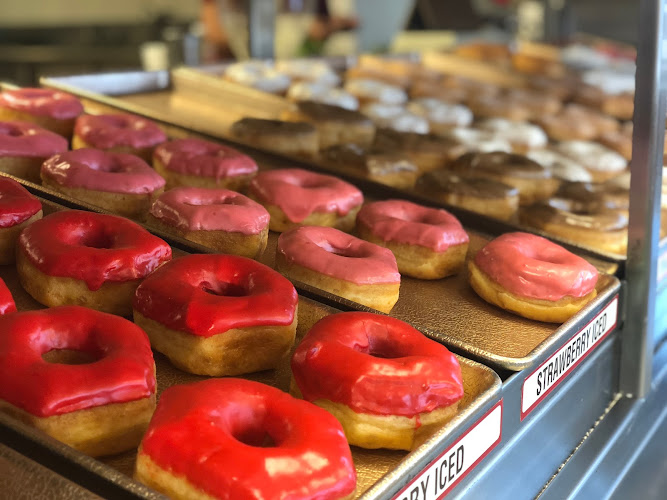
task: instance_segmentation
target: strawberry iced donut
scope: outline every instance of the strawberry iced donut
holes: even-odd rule
[[[72,142],[72,149],[89,148],[108,150],[114,152],[135,154],[150,163],[153,151],[156,146],[166,141],[166,135],[159,126],[147,119],[129,114],[105,114],[103,115],[82,115],[76,120]]]
[[[0,265],[12,264],[15,260],[16,243],[22,230],[33,222],[42,217],[42,209],[41,202],[17,182],[9,178],[0,177]]]
[[[276,260],[277,269],[290,279],[299,281],[382,312],[389,313],[399,297],[400,277],[395,258],[390,250],[354,237],[333,228],[307,226],[294,229],[281,235],[278,241]]]
[[[470,281],[473,288],[485,301],[524,317],[540,321],[562,323],[566,321],[596,296],[597,270],[584,259],[573,254],[562,247],[544,238],[526,233],[509,233],[496,238],[481,249],[469,263]]]
[[[4,281],[0,277],[0,315],[8,314],[16,311],[17,309],[11,292],[8,288]]]
[[[154,362],[148,339],[141,329],[126,319],[77,306],[66,306],[52,309],[17,313],[0,316],[0,410],[87,454],[94,456],[115,454],[137,446],[154,411],[156,386]]]
[[[39,182],[40,168],[43,162],[53,155],[67,151],[68,143],[65,138],[55,133],[28,122],[0,122],[0,171],[9,174],[34,182]]]
[[[410,325],[391,317],[363,312],[348,312],[327,316],[312,327],[294,352],[291,365],[293,376],[292,391],[333,414],[341,422],[349,443],[365,448],[412,449],[454,416],[464,392],[461,369],[455,356],[442,345],[426,337]]]
[[[268,171],[259,173],[251,182],[249,188],[249,196],[265,206],[271,216],[270,229],[277,232],[283,232],[298,226],[322,226],[333,227],[348,232],[354,227],[356,215],[363,202],[363,196],[360,190],[350,184],[332,176],[319,174],[300,169],[293,168]]]
[[[242,257],[225,255],[192,255],[176,259],[154,272],[137,289],[133,305],[135,322],[147,332],[154,349],[166,355],[175,366],[191,373],[214,376],[233,375],[275,368],[289,352],[294,342],[297,322],[297,294],[292,284],[277,272],[260,263]]]
[[[221,252],[252,258],[258,257],[267,246],[270,216],[263,206],[236,192],[223,189],[208,189],[189,187],[178,187],[161,195],[151,207],[147,223],[167,231],[176,232],[180,236]]]
[[[458,220],[446,210],[424,207],[407,201],[397,200],[391,200],[370,203],[362,207],[357,217],[357,230],[361,238],[375,244],[389,248],[395,256],[400,273],[422,279],[437,279],[457,273],[463,266],[467,251],[469,238]]]
[[[356,475],[349,447],[339,423],[325,411],[311,404],[294,398],[278,389],[252,381],[237,379],[216,379],[171,387],[164,391],[139,450],[136,465],[136,479],[176,500],[207,499],[262,500],[266,499],[329,500],[347,498],[355,491]]]
[[[163,191],[166,181],[141,159],[131,154],[115,153],[93,149],[79,149],[50,157],[41,167],[41,177],[44,185],[77,199],[126,217],[143,218],[153,202]]]
[[[14,90],[6,90],[0,94],[0,121],[21,121],[32,122],[44,128],[69,139],[72,135],[75,119],[84,111],[81,103],[75,96],[56,90],[40,88],[23,88]]]
[[[36,300],[49,307],[76,304],[119,315],[129,315],[135,290],[142,279],[171,257],[171,247],[135,223],[120,217],[73,210],[54,213],[28,226],[20,235],[17,247],[17,270],[22,287]]]
[[[158,173],[167,180],[167,190],[179,186],[188,186],[204,188],[224,188],[234,190],[242,190],[259,169],[253,159],[230,147],[215,143],[198,139],[178,139],[158,146],[153,153],[153,166]]]

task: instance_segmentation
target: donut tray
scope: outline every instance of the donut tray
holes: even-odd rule
[[[358,475],[358,484],[354,498],[388,498],[395,493],[408,481],[416,466],[429,462],[483,412],[498,401],[501,383],[499,378],[490,368],[457,355],[462,368],[465,394],[456,417],[439,429],[430,438],[411,453],[387,450],[366,450],[353,447],[353,457]],[[0,435],[19,435],[20,439],[38,447],[31,452],[54,457],[68,463],[74,468],[77,482],[99,480],[122,491],[122,496],[130,498],[162,498],[158,494],[132,479],[136,451],[129,451],[115,456],[94,459],[76,451],[4,415],[0,415]],[[307,297],[308,292],[297,287],[300,296],[297,335],[297,343],[315,322],[326,316],[347,309],[343,307],[334,308]],[[173,385],[198,381],[207,378],[183,372],[172,366],[163,354],[155,353],[158,394],[164,389]],[[0,274],[13,294],[19,311],[44,308],[22,289],[14,266],[0,266]],[[247,378],[288,390],[290,377],[289,359],[285,358],[278,369],[248,375]],[[61,205],[42,198],[44,214],[68,209]],[[175,256],[188,254],[170,241],[173,247]],[[62,470],[63,475],[74,473]],[[59,470],[66,467],[61,462]],[[119,498],[116,491],[113,497]]]
[[[82,98],[89,113],[113,110],[134,113],[157,121],[174,137],[195,134],[208,139],[221,139],[251,155],[261,164],[288,165],[333,173],[356,184],[368,193],[378,193],[380,198],[402,198],[428,205],[447,208],[469,226],[496,235],[504,232],[520,230],[546,236],[574,251],[607,263],[606,271],[624,278],[626,256],[607,252],[554,236],[514,222],[507,223],[448,205],[437,199],[413,189],[401,189],[390,187],[368,179],[363,172],[355,168],[331,164],[321,157],[310,158],[285,156],[255,149],[249,144],[235,144],[228,134],[229,125],[244,116],[277,117],[286,105],[284,99],[233,84],[212,76],[220,72],[220,66],[193,69],[181,68],[170,71],[113,73],[41,78],[41,85],[66,91]],[[211,104],[224,101],[224,108]]]

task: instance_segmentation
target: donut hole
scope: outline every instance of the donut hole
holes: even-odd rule
[[[213,283],[203,282],[200,286],[204,292],[212,295],[230,297],[242,297],[248,295],[248,291],[242,286],[237,284],[222,282]]]
[[[341,248],[334,246],[330,243],[325,241],[317,245],[321,248],[332,254],[344,257],[351,258],[363,258],[364,256],[359,254],[359,252],[350,248]]]
[[[103,231],[98,231],[96,232],[88,232],[81,235],[79,242],[80,245],[91,248],[104,249],[109,249],[113,248],[114,244],[114,239],[112,235]]]
[[[385,338],[370,337],[369,340],[369,347],[367,353],[368,354],[376,358],[387,359],[393,359],[405,357],[405,352],[400,352],[396,345]]]
[[[116,160],[118,159],[112,158],[110,161],[99,163],[89,165],[91,169],[103,172],[110,173],[121,173],[125,172],[125,169],[121,163]]]
[[[72,349],[53,349],[41,355],[42,359],[47,362],[54,364],[77,365],[89,364],[98,361],[97,357],[88,352]]]
[[[246,445],[254,447],[267,448],[277,447],[276,440],[264,429],[252,427],[240,429],[233,433],[234,438]]]
[[[288,179],[287,182],[293,185],[306,189],[319,189],[326,188],[330,187],[328,180],[324,180],[315,178],[307,178],[305,179]]]

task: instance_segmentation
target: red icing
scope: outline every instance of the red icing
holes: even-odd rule
[[[365,241],[333,228],[308,226],[293,229],[279,235],[277,250],[290,262],[328,276],[357,284],[396,283],[401,282],[395,258],[390,250]]]
[[[60,185],[106,192],[140,194],[151,193],[165,186],[165,180],[140,158],[130,154],[113,153],[94,149],[78,149],[53,156],[44,163],[41,169],[41,175]]]
[[[497,238],[483,247],[475,256],[475,264],[496,283],[515,295],[542,300],[557,301],[566,296],[583,297],[594,290],[598,277],[598,273],[594,266],[560,246],[544,238],[526,233],[508,233]]]
[[[329,213],[334,212],[341,216],[346,215],[349,211],[363,203],[363,195],[356,187],[335,177],[311,172],[297,168],[293,169],[284,169],[261,172],[251,181],[248,191],[261,202],[279,207],[286,215],[291,222],[299,223],[315,212]]]
[[[68,141],[63,137],[59,135],[28,122],[0,122],[0,157],[24,157],[47,158],[55,154],[67,151],[68,147]]]
[[[253,174],[259,169],[253,159],[230,147],[198,139],[179,139],[161,145],[154,150],[153,158],[160,161],[167,169],[185,175],[199,176],[220,179]]]
[[[50,309],[15,313],[0,317],[0,398],[38,417],[47,417],[114,403],[124,403],[148,397],[155,392],[154,364],[148,337],[138,326],[123,318],[78,306],[64,306]],[[85,352],[97,360],[88,364],[73,365],[50,363],[43,359],[42,355],[54,349],[69,349]]]
[[[255,235],[260,233],[268,226],[270,219],[269,214],[263,206],[244,196],[233,191],[222,189],[209,189],[189,187],[180,187],[168,191],[160,196],[150,209],[150,213],[164,223],[190,231],[206,230],[204,231],[216,230],[241,233],[245,235]]]
[[[146,454],[161,467],[178,476],[183,477],[197,488],[216,498],[237,500],[258,499],[324,500],[341,498],[355,491],[356,475],[349,447],[339,423],[326,411],[272,387],[243,379],[212,379],[191,384],[171,387],[164,391],[142,442],[140,453]],[[276,446],[261,447],[262,440],[268,434]]]
[[[41,202],[17,182],[9,178],[0,177],[0,228],[8,228],[23,223],[42,209]]]
[[[92,147],[102,149],[108,149],[116,147],[127,146],[135,148],[144,148],[156,146],[166,140],[166,135],[155,123],[143,118],[128,114],[110,114],[106,115],[83,115],[76,119],[74,132],[87,144]]]
[[[468,243],[469,239],[467,234],[457,219],[451,214],[445,210],[424,207],[407,201],[394,200],[369,203],[364,206],[357,215],[357,223],[366,227],[372,234],[386,242],[392,242],[425,247],[437,252],[445,252],[449,247]]]
[[[330,315],[317,322],[306,335],[295,351],[291,365],[295,380],[305,399],[309,401],[324,399],[347,405],[355,412],[382,415],[397,415],[410,417],[451,405],[463,397],[462,373],[457,360],[444,346],[427,338],[408,324],[391,317],[363,312],[349,312]]]
[[[84,281],[90,290],[97,290],[106,282],[119,282],[142,279],[171,257],[171,249],[168,244],[150,233],[134,222],[120,217],[73,210],[52,213],[24,229],[19,238],[18,247],[35,267],[49,276],[68,277]]]
[[[0,94],[0,107],[9,108],[18,111],[29,113],[33,115],[47,116],[59,120],[66,120],[75,118],[83,112],[83,107],[80,101],[75,97],[69,94],[59,91],[41,88],[22,88],[24,89],[9,90],[5,91]]]
[[[264,265],[250,259],[228,255],[191,255],[173,260],[160,268],[143,281],[136,291],[133,307],[143,315],[172,329],[204,337],[209,337],[231,329],[275,325],[289,325],[293,322],[298,299],[296,291],[291,283],[280,274]]]
[[[16,306],[11,292],[6,285],[4,281],[0,277],[0,315],[16,312]]]

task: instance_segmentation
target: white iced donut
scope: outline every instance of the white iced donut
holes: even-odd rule
[[[412,132],[422,134],[426,134],[430,131],[429,123],[426,119],[410,112],[403,105],[393,105],[378,103],[372,103],[363,107],[361,111],[373,121],[378,127],[389,128],[402,132]]]
[[[402,88],[375,80],[369,79],[348,79],[344,85],[344,89],[356,97],[362,102],[380,102],[386,104],[404,104],[407,100],[407,94]]]
[[[285,92],[289,86],[291,81],[289,76],[276,70],[271,63],[263,61],[255,61],[251,60],[232,64],[225,70],[224,77],[229,80],[239,84],[257,89],[266,92],[277,94],[281,94]]]
[[[424,118],[428,121],[433,132],[438,133],[448,130],[455,127],[467,127],[473,122],[473,115],[470,109],[463,105],[449,103],[435,98],[425,97],[412,100],[407,106],[408,111],[416,115]]]
[[[469,128],[454,128],[447,134],[467,148],[467,152],[479,152],[483,153],[492,152],[502,152],[511,153],[513,150],[509,141],[499,137],[494,133],[477,129]]]
[[[556,146],[556,150],[578,162],[588,170],[592,176],[595,182],[603,182],[622,173],[627,167],[627,161],[624,157],[600,144],[595,142],[574,140],[562,142]]]
[[[281,60],[276,62],[276,69],[281,72],[287,75],[296,81],[304,81],[315,82],[332,87],[339,85],[341,80],[340,78],[327,62],[309,59],[298,59],[296,60]]]
[[[546,134],[543,129],[536,125],[525,122],[516,122],[501,118],[490,118],[482,122],[477,126],[482,130],[486,130],[494,134],[498,137],[509,141],[516,152],[524,153],[531,149],[544,148],[548,143],[548,139]]]
[[[358,99],[348,92],[340,88],[330,87],[329,85],[319,82],[299,81],[291,85],[287,93],[287,98],[293,101],[314,101],[336,106],[354,111],[358,110],[359,104]]]
[[[573,182],[592,182],[593,178],[587,169],[572,159],[556,151],[546,150],[533,150],[526,153],[526,156],[532,160],[551,170],[553,176],[561,180]]]

